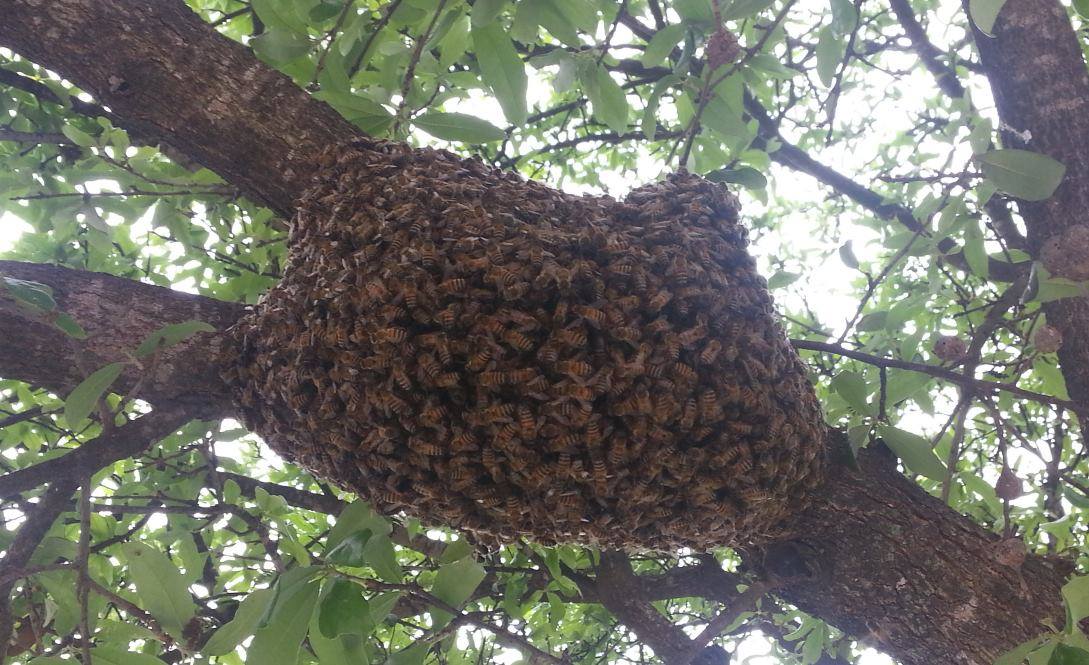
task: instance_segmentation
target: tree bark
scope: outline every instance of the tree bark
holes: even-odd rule
[[[125,126],[147,140],[158,138],[216,172],[247,195],[289,217],[294,199],[306,183],[310,157],[325,145],[358,134],[354,127],[328,106],[312,98],[287,77],[257,61],[248,49],[217,34],[182,2],[138,2],[131,0],[3,0],[0,4],[2,43],[25,58],[63,74],[125,120]]]
[[[1058,590],[1067,572],[1031,555],[1020,570],[1001,568],[993,556],[996,536],[942,505],[874,455],[865,455],[859,472],[846,470],[833,477],[812,506],[793,526],[798,539],[748,555],[749,564],[790,579],[780,593],[807,611],[875,644],[907,665],[928,665],[941,662],[988,664],[995,655],[1043,632],[1042,620],[1063,622]],[[133,126],[161,137],[284,214],[303,184],[304,158],[321,144],[350,138],[356,132],[322,103],[313,100],[284,77],[257,63],[244,49],[217,34],[176,1],[148,3],[120,0],[0,0],[5,21],[0,22],[0,43],[82,85]],[[156,293],[102,278],[84,297],[59,298],[63,310],[75,304],[79,321],[103,337],[122,335],[94,360],[116,358],[141,338],[124,325],[114,325],[112,316],[91,313],[100,298],[104,312],[121,302],[144,313],[138,321],[142,331],[153,329],[152,318],[203,318],[221,327],[239,313],[235,306],[199,304],[169,291]],[[63,351],[55,358],[29,340],[1,353],[0,374],[62,389],[76,380],[69,365],[80,357],[80,345],[54,336],[51,343]],[[195,361],[211,357],[191,354],[189,367],[175,366],[174,378],[204,392],[200,402],[219,397],[221,388]],[[186,308],[185,315],[171,314],[173,307],[132,303],[146,296]],[[23,346],[35,360],[18,361]],[[164,384],[159,394],[166,398],[172,390]],[[174,397],[188,391],[181,383]]]
[[[1058,0],[1010,0],[1003,6],[991,38],[975,28],[974,35],[1002,122],[1002,136],[1005,147],[1020,148],[1049,155],[1066,166],[1065,179],[1051,198],[1039,202],[1019,201],[1019,207],[1027,227],[1030,252],[1037,257],[1043,242],[1075,225],[1089,223],[1085,213],[1089,208],[1089,77],[1080,46],[1066,10]],[[1045,304],[1047,321],[1061,331],[1065,342],[1058,353],[1071,400],[1089,405],[1089,344],[1084,343],[1085,330],[1089,330],[1089,298],[1068,298]]]
[[[76,319],[88,336],[84,340],[71,337],[36,311],[14,299],[5,289],[0,291],[0,377],[20,380],[65,396],[92,372],[109,363],[126,362],[126,368],[113,387],[113,391],[139,397],[157,406],[184,408],[191,418],[208,419],[234,413],[228,390],[220,378],[214,359],[225,341],[224,337],[203,332],[147,358],[134,358],[134,351],[148,335],[165,325],[197,319],[223,331],[241,316],[242,306],[153,286],[114,276],[45,265],[0,260],[0,276],[44,284],[52,288],[58,310]]]

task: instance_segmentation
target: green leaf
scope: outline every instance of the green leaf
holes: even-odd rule
[[[840,36],[846,36],[854,29],[858,19],[858,11],[851,0],[831,0],[832,18],[830,26],[835,33]]]
[[[969,13],[977,28],[986,35],[993,36],[994,25],[1001,10],[1004,6],[1007,0],[969,0]]]
[[[647,67],[655,67],[661,64],[683,37],[687,28],[682,24],[673,24],[660,29],[652,36],[647,45],[641,60],[642,64]]]
[[[74,661],[60,658],[55,656],[41,656],[28,661],[26,665],[74,665]]]
[[[311,49],[311,44],[307,39],[294,32],[280,28],[273,27],[251,40],[250,44],[259,57],[273,65],[283,65],[299,59],[306,55]]]
[[[662,97],[669,88],[682,80],[680,76],[673,74],[668,74],[656,83],[648,100],[647,101],[641,123],[641,129],[647,140],[653,141],[657,132],[658,120],[658,111]]]
[[[879,425],[878,434],[888,446],[904,463],[912,471],[936,481],[943,481],[947,469],[934,453],[929,441],[915,434],[887,425]]]
[[[994,184],[998,189],[1018,198],[1030,201],[1040,201],[1049,198],[1062,182],[1066,169],[1063,164],[1044,154],[1016,149],[1001,149],[988,152],[979,157],[983,172]]]
[[[597,13],[593,6],[586,0],[536,0],[525,4],[538,5],[537,17],[541,25],[559,40],[568,46],[579,49],[582,45],[578,36],[579,29],[591,35],[595,32],[597,24]]]
[[[0,276],[0,287],[5,288],[10,295],[24,305],[46,312],[53,311],[57,306],[52,294],[52,288],[47,285],[35,282]]]
[[[145,357],[158,350],[170,347],[177,344],[195,334],[201,332],[215,332],[215,327],[205,322],[197,320],[189,320],[179,323],[166,325],[152,333],[142,341],[136,350],[136,357]]]
[[[830,87],[833,83],[841,61],[844,55],[846,46],[845,41],[840,37],[829,27],[825,27],[820,32],[816,49],[817,63],[817,75],[824,86]]]
[[[320,586],[311,580],[318,570],[312,568],[295,568],[282,575],[277,582],[270,614],[266,623],[256,631],[254,638],[247,650],[246,665],[296,665],[300,646],[308,630],[317,603]]]
[[[506,136],[503,130],[480,118],[460,113],[428,112],[412,120],[413,124],[434,137],[445,140],[472,143],[483,143],[500,140]]]
[[[78,146],[87,147],[96,145],[97,141],[95,137],[71,125],[65,125],[61,128],[61,132],[70,140]]]
[[[767,280],[768,285],[768,289],[773,290],[787,286],[797,281],[802,276],[799,274],[786,271],[778,271]]]
[[[321,601],[318,617],[318,623],[321,634],[330,639],[346,634],[365,635],[369,633],[368,624],[370,619],[369,606],[359,585],[347,580],[339,579],[333,582],[329,591]]]
[[[735,0],[724,7],[721,12],[722,20],[735,20],[749,17],[772,5],[775,0]]]
[[[70,428],[75,428],[77,424],[86,419],[95,408],[100,399],[123,371],[125,364],[121,362],[116,362],[107,365],[94,372],[80,383],[66,398],[64,408],[64,418]]]
[[[449,605],[455,607],[459,607],[468,600],[485,576],[485,569],[471,557],[466,557],[455,562],[443,565],[439,569],[431,589],[432,594]],[[432,614],[436,625],[445,625],[453,616],[443,610],[433,609]]]
[[[1062,596],[1068,612],[1068,619],[1067,628],[1070,629],[1083,619],[1089,616],[1089,575],[1072,577],[1062,588]]]
[[[494,21],[506,6],[508,0],[475,0],[471,10],[471,23],[474,28],[484,26]]]
[[[333,639],[323,636],[318,625],[318,618],[314,617],[311,621],[310,628],[307,640],[317,657],[320,665],[368,665],[371,661],[366,649],[367,638],[354,634],[346,634]]]
[[[1079,648],[1063,644],[1057,644],[1048,662],[1048,665],[1089,665],[1089,652]]]
[[[95,665],[163,665],[163,661],[154,656],[146,654],[127,651],[106,647],[96,647],[91,649],[91,656],[92,660]],[[64,661],[70,663],[73,661]]]
[[[381,579],[389,583],[401,583],[403,579],[403,572],[397,560],[396,552],[388,535],[381,533],[375,533],[367,541],[363,550],[363,557],[367,564],[372,567]]]
[[[169,634],[180,639],[186,624],[195,616],[197,608],[189,592],[185,578],[167,555],[141,542],[129,542],[121,546],[128,563],[129,576],[143,605],[162,625]]]
[[[252,591],[239,605],[232,620],[218,629],[211,637],[201,650],[202,655],[213,656],[220,656],[231,652],[249,636],[255,632],[261,619],[267,612],[273,595],[272,588]]]
[[[831,388],[844,399],[853,410],[864,415],[870,415],[874,413],[874,407],[868,401],[870,391],[863,376],[857,372],[846,370],[836,375],[831,382]]]
[[[528,81],[524,65],[507,33],[498,25],[485,26],[472,29],[473,46],[484,82],[489,86],[503,109],[506,118],[512,125],[521,126],[525,121],[528,113],[526,97]]]
[[[1043,640],[1038,637],[1021,644],[995,660],[994,665],[1022,665],[1027,657],[1034,651],[1039,648]]]
[[[966,225],[964,255],[970,269],[975,274],[985,279],[989,277],[989,258],[985,248],[985,238],[977,220],[967,218]]]
[[[307,29],[306,24],[294,10],[293,4],[297,0],[252,0],[251,5],[254,11],[267,28],[283,29],[294,32],[306,34]]]
[[[773,78],[786,80],[794,77],[799,73],[797,70],[786,66],[777,58],[770,54],[764,53],[760,53],[749,59],[747,65],[752,68],[769,75]]]
[[[706,178],[714,182],[719,182],[739,184],[749,189],[765,189],[768,183],[766,176],[758,170],[747,166],[731,169],[720,169],[707,174]],[[794,279],[789,281],[793,282],[801,275],[796,275]],[[771,280],[769,280],[769,288],[774,288],[770,286]]]
[[[1077,13],[1083,18],[1089,18],[1089,0],[1073,0],[1072,4]]]
[[[889,405],[893,405],[911,397],[924,388],[929,382],[931,377],[923,373],[900,369],[891,368],[887,371],[886,394],[886,400]]]
[[[87,334],[83,328],[70,315],[63,313],[59,313],[52,322],[58,328],[74,339],[87,339]]]
[[[858,269],[860,264],[853,250],[853,241],[849,240],[839,247],[838,252],[842,262],[849,268]]]
[[[580,67],[580,81],[591,103],[593,116],[605,124],[614,132],[622,134],[626,131],[629,109],[628,103],[624,91],[611,76],[606,68],[591,62]]]

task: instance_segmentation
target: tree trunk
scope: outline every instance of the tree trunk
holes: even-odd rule
[[[1005,148],[1020,148],[1049,155],[1066,166],[1065,179],[1051,198],[1038,202],[1020,201],[1019,207],[1027,227],[1030,250],[1037,257],[1043,242],[1075,225],[1089,224],[1085,211],[1089,211],[1089,73],[1066,9],[1058,0],[1009,0],[1000,13],[991,38],[974,29],[975,38],[1003,125],[1002,135]],[[1058,352],[1069,395],[1076,402],[1089,404],[1089,343],[1084,342],[1085,331],[1089,329],[1089,298],[1068,298],[1045,304],[1047,321],[1061,331],[1065,342]]]
[[[1044,631],[1041,621],[1063,622],[1058,590],[1067,572],[1031,555],[1020,570],[999,566],[993,553],[997,537],[952,511],[900,475],[879,453],[864,454],[859,472],[844,469],[828,482],[811,508],[793,525],[799,539],[747,555],[749,564],[788,580],[781,595],[808,611],[875,645],[908,665],[928,665],[943,662],[988,664],[994,656]],[[82,85],[141,132],[155,134],[214,169],[249,194],[286,214],[302,185],[306,156],[323,143],[350,138],[355,131],[325,105],[310,98],[284,77],[257,63],[244,48],[216,34],[177,1],[141,2],[118,0],[3,0],[0,43]],[[19,365],[12,357],[0,364],[0,374],[60,386],[70,385],[73,352],[58,359],[39,353],[34,362]],[[225,325],[238,311],[207,306],[220,314],[214,325]],[[213,369],[190,366],[178,369],[178,380]],[[213,382],[194,381],[208,395],[220,390]],[[177,320],[170,307],[160,307],[162,316]],[[113,329],[131,343],[133,336],[121,327]],[[96,294],[109,303],[113,297],[103,289]],[[151,298],[169,300],[176,296],[159,293]],[[86,326],[94,315],[76,317]]]

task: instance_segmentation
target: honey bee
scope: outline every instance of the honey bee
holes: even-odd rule
[[[529,440],[535,436],[537,426],[536,421],[530,408],[525,405],[519,405],[518,410],[518,420],[521,430],[521,434],[524,439]]]
[[[715,361],[722,349],[721,343],[716,338],[708,341],[699,355],[699,359],[701,363],[710,365]]]
[[[606,314],[600,310],[595,308],[583,305],[576,305],[573,309],[577,315],[583,318],[596,328],[599,328],[608,324],[608,318]]]
[[[496,439],[498,444],[501,445],[509,442],[518,437],[519,431],[513,422],[506,422],[496,430]]]
[[[392,381],[403,390],[407,392],[412,390],[413,386],[412,382],[403,368],[403,364],[399,362],[390,367],[390,376]]]
[[[515,414],[515,406],[508,403],[497,403],[485,408],[482,413],[486,422],[509,421],[513,421]]]
[[[471,371],[479,371],[483,369],[493,357],[493,351],[490,346],[483,346],[472,355],[466,363],[466,367]]]
[[[561,458],[566,454],[569,459],[571,451],[576,450],[581,447],[581,439],[579,435],[574,433],[569,433],[549,440],[547,445],[549,449],[560,454]]]
[[[392,363],[392,358],[388,355],[373,355],[362,358],[360,365],[363,369],[375,371],[379,371],[384,370],[390,367]]]
[[[456,372],[446,372],[438,375],[435,380],[435,386],[442,388],[450,388],[459,384],[460,378]]]
[[[507,372],[501,371],[486,371],[479,374],[479,384],[487,388],[497,387],[506,384]]]
[[[389,291],[381,281],[375,280],[371,280],[363,287],[368,297],[376,301],[384,301],[389,295]]]
[[[485,332],[497,336],[501,336],[506,330],[504,323],[497,318],[492,316],[485,316],[479,322],[479,327]]]
[[[377,330],[372,335],[373,343],[386,343],[399,344],[404,343],[407,339],[407,332],[404,328],[396,327],[390,327]]]
[[[430,241],[426,241],[422,246],[420,252],[420,258],[423,266],[428,269],[432,269],[437,265],[438,259],[438,254],[435,245]]]
[[[456,324],[458,313],[458,309],[455,304],[451,304],[436,314],[436,319],[443,328],[450,329]]]
[[[641,338],[639,331],[635,328],[630,326],[618,326],[611,329],[610,334],[617,340],[636,346]]]
[[[647,302],[648,308],[653,314],[658,312],[669,303],[672,298],[672,293],[665,289],[661,289]]]
[[[688,398],[684,405],[680,422],[680,427],[685,430],[690,430],[695,424],[698,412],[697,402],[695,398]]]
[[[419,305],[418,291],[416,285],[411,283],[409,283],[404,285],[402,290],[404,303],[411,309],[416,309]]]
[[[531,351],[534,345],[530,338],[515,330],[507,330],[502,334],[502,339],[511,346],[521,351]]]
[[[684,348],[690,348],[707,335],[707,324],[701,321],[699,324],[681,333],[677,336],[677,340]]]
[[[417,364],[420,372],[428,381],[435,382],[441,372],[441,367],[433,355],[428,353],[424,353],[417,356]]]
[[[572,348],[577,348],[584,347],[588,344],[588,339],[585,332],[578,328],[574,327],[569,327],[559,331],[558,339],[565,345]]]
[[[438,292],[444,295],[450,295],[463,292],[467,287],[468,281],[463,278],[450,278],[439,283],[437,287]]]
[[[426,456],[441,456],[445,452],[442,447],[433,441],[424,439],[417,437],[409,437],[408,444],[411,449],[417,453]]]
[[[608,475],[605,460],[599,457],[595,457],[592,461],[592,476],[594,483],[595,491],[602,495],[606,493],[608,486]]]
[[[581,377],[589,375],[593,372],[593,368],[590,364],[583,361],[570,360],[556,362],[556,369],[560,373],[575,377]]]
[[[688,365],[683,363],[678,362],[673,364],[671,368],[673,377],[679,382],[694,383],[697,381],[698,377],[696,371]]]
[[[715,422],[721,418],[721,414],[722,408],[718,398],[717,392],[711,388],[703,390],[699,397],[699,406],[702,419],[709,422]]]
[[[559,354],[559,350],[558,346],[550,342],[541,346],[537,355],[538,360],[546,364],[555,364],[558,360]]]
[[[594,398],[593,389],[589,386],[571,382],[565,382],[562,384],[558,385],[558,393],[564,397],[571,399],[586,402],[588,402]]]
[[[460,430],[452,437],[450,442],[451,448],[454,452],[464,452],[479,449],[479,441],[475,435],[471,432],[466,430]]]

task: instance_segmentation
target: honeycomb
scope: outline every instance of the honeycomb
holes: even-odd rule
[[[292,224],[289,263],[281,282],[231,331],[238,343],[224,370],[247,424],[282,456],[374,503],[378,507],[495,538],[660,551],[753,543],[773,535],[784,517],[804,506],[805,494],[821,480],[825,456],[824,421],[803,367],[776,321],[769,293],[749,254],[736,199],[720,186],[684,173],[635,190],[624,200],[569,195],[450,153],[369,139],[327,149]]]

